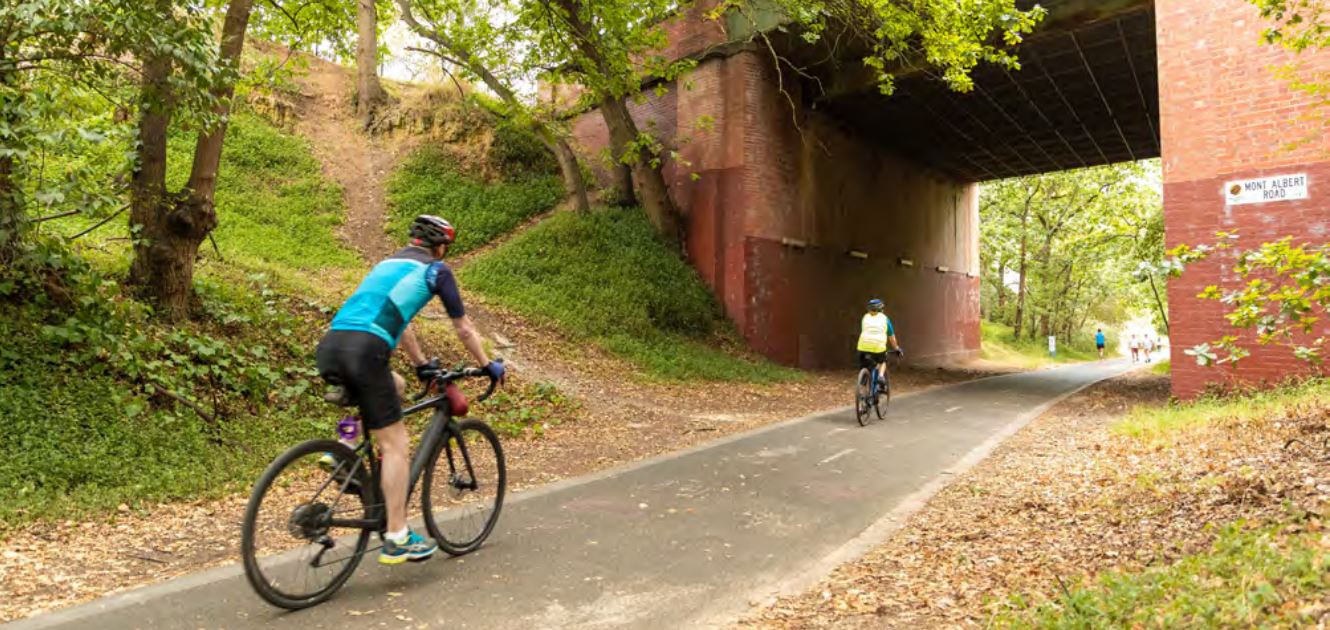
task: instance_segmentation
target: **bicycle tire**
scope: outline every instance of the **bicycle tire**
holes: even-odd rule
[[[477,419],[468,419],[456,424],[458,433],[448,433],[436,446],[425,474],[422,496],[422,506],[426,528],[442,550],[453,556],[465,555],[480,547],[491,533],[497,522],[506,492],[506,466],[501,445],[497,436],[489,425]],[[477,457],[486,450],[479,445],[488,445],[493,453],[493,471],[495,478],[489,481],[494,485],[494,499],[458,499],[466,490],[457,484],[475,482],[478,486],[483,482],[475,480]],[[484,509],[487,502],[492,507],[476,534],[471,536],[446,534],[442,525],[451,521],[461,521],[472,506]],[[457,495],[448,498],[456,500],[457,506],[442,506],[442,497],[435,497],[435,478],[441,461],[446,461],[448,478],[447,486]],[[453,508],[463,512],[441,522],[435,514],[436,502],[440,503],[439,507]],[[467,467],[467,472],[458,479],[456,470]],[[469,444],[469,435],[479,438]],[[479,487],[470,489],[473,493]],[[453,447],[460,443],[460,448]]]
[[[856,382],[855,395],[855,408],[856,418],[860,426],[866,426],[868,423],[869,408],[868,389],[871,385],[871,379],[869,371],[865,368],[861,368]]]
[[[881,382],[881,386],[874,396],[874,412],[879,420],[885,419],[886,409],[890,402],[890,390],[891,384],[889,372],[884,370],[884,374]]]
[[[325,601],[341,588],[353,573],[363,557],[372,533],[369,529],[362,530],[354,543],[354,550],[339,571],[335,573],[327,585],[310,593],[295,594],[284,592],[281,587],[267,576],[261,566],[255,539],[258,525],[257,519],[265,497],[281,473],[304,457],[331,453],[341,461],[355,461],[357,455],[354,450],[335,440],[310,440],[293,447],[277,457],[267,468],[256,483],[250,497],[242,524],[241,551],[245,574],[251,586],[259,596],[272,605],[289,610],[297,610],[310,607]],[[335,490],[339,495],[354,497],[364,512],[363,518],[371,518],[372,506],[366,505],[363,494],[368,474],[356,474],[362,485],[360,494],[342,494],[340,488]],[[309,504],[305,503],[292,510],[292,520],[297,510]],[[278,554],[273,558],[282,558],[287,554]],[[339,484],[333,477],[330,484]],[[333,473],[325,473],[331,478]],[[288,529],[292,526],[288,520]]]

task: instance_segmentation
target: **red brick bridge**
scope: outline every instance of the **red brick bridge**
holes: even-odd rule
[[[848,364],[863,304],[868,296],[882,296],[913,358],[943,360],[973,355],[979,348],[978,183],[1003,178],[1162,156],[1168,245],[1208,242],[1217,230],[1239,231],[1248,245],[1286,236],[1323,243],[1330,225],[1330,157],[1324,137],[1292,147],[1289,142],[1330,127],[1325,120],[1307,120],[1312,98],[1295,93],[1271,68],[1295,58],[1258,40],[1264,23],[1245,0],[1044,0],[1049,16],[1019,49],[1020,72],[985,65],[974,72],[975,90],[962,95],[925,76],[903,76],[894,95],[881,96],[870,73],[857,62],[818,63],[827,53],[771,31],[775,16],[732,15],[719,21],[702,19],[699,11],[671,23],[671,55],[700,58],[698,66],[661,96],[652,95],[632,108],[639,124],[672,139],[687,165],[668,161],[664,171],[687,222],[687,255],[753,348],[778,362],[806,367],[834,367]],[[1218,281],[1221,267],[1215,262],[1201,265],[1169,285],[1175,393],[1189,397],[1220,378],[1276,379],[1303,367],[1286,351],[1259,351],[1236,372],[1199,368],[1181,350],[1227,333],[1219,305],[1194,299],[1200,288]],[[1227,181],[1283,174],[1308,174],[1308,199],[1230,206],[1223,190]],[[598,112],[574,120],[575,139],[588,154],[596,156],[609,140]],[[807,65],[808,74],[776,70],[773,51]],[[1299,60],[1330,71],[1329,54]],[[698,120],[715,121],[708,129],[695,128]],[[753,37],[763,28],[772,38]]]

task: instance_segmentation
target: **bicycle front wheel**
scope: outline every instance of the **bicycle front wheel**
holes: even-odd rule
[[[868,369],[861,369],[856,382],[855,395],[855,410],[858,423],[862,426],[866,426],[869,420],[869,406],[871,399],[869,390],[871,386],[871,377]]]
[[[493,429],[480,420],[468,419],[457,424],[456,432],[449,433],[436,447],[425,475],[422,499],[425,524],[431,535],[445,552],[455,556],[466,554],[478,548],[493,530],[499,516],[506,490],[506,469],[501,445]]]
[[[291,610],[306,608],[323,602],[341,587],[354,571],[365,551],[371,532],[344,521],[371,519],[373,509],[364,502],[362,485],[369,476],[355,451],[335,440],[311,440],[290,449],[271,463],[254,487],[243,519],[241,548],[244,570],[249,583],[262,598],[275,606]]]

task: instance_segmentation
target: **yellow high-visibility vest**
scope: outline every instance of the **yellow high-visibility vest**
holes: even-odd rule
[[[858,350],[862,352],[881,353],[887,351],[888,335],[890,324],[888,317],[881,313],[869,313],[864,315],[861,325],[861,334],[858,341]]]

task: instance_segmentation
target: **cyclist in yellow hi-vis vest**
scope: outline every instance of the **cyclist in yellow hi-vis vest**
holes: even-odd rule
[[[897,352],[903,354],[897,341],[892,321],[883,313],[884,304],[880,299],[873,299],[868,302],[868,312],[862,318],[860,334],[857,347],[860,362],[866,369],[877,369],[879,377],[878,381],[881,385],[886,382],[885,361],[888,348]]]

